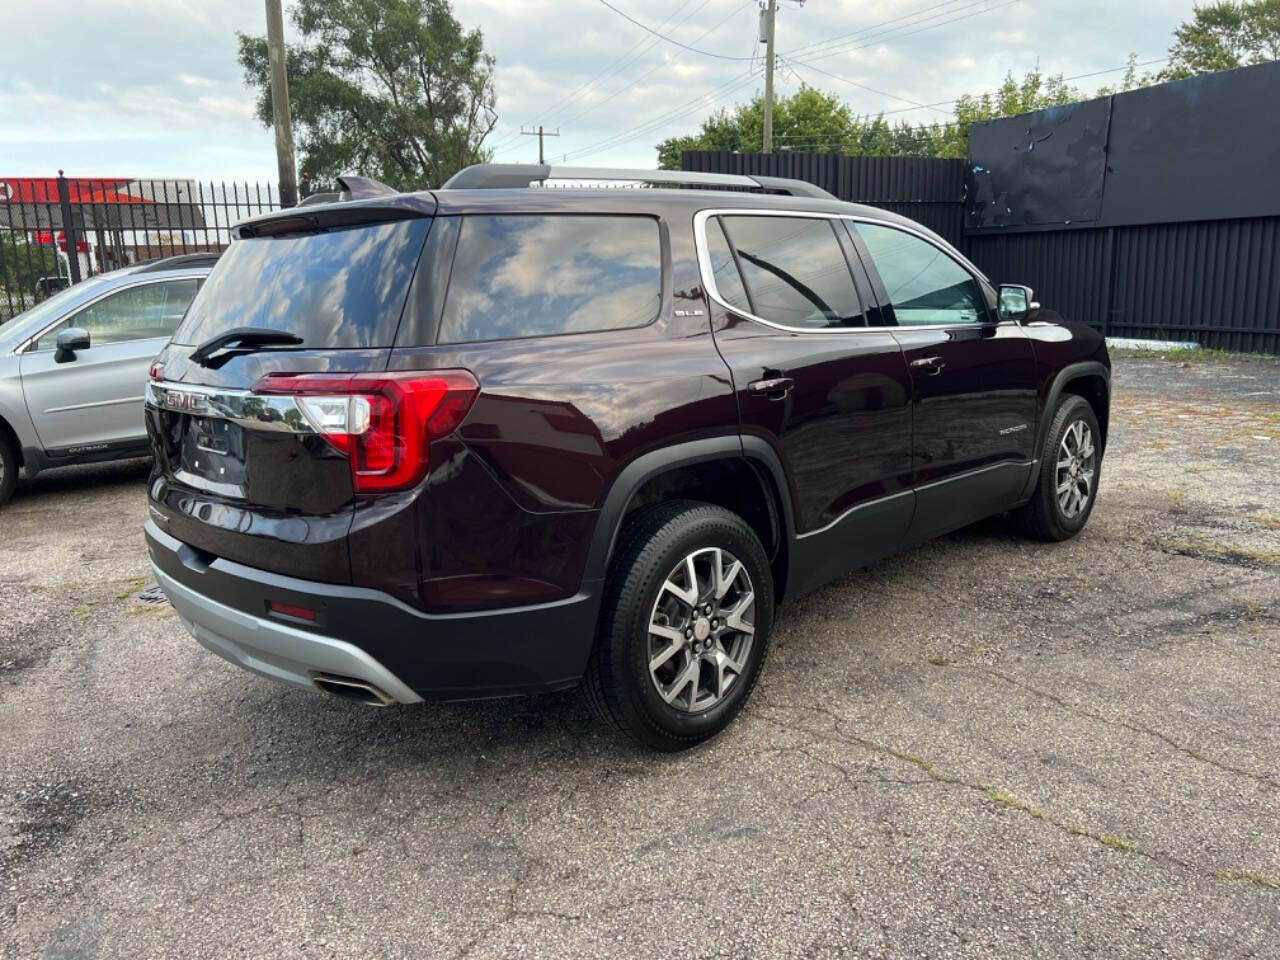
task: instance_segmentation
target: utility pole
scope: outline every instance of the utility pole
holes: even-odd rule
[[[265,0],[266,10],[269,57],[271,73],[271,91],[281,206],[290,207],[297,205],[297,192],[296,169],[288,90],[281,0]]]
[[[525,131],[522,126],[521,135],[538,136],[539,152],[539,165],[545,165],[544,152],[544,144],[543,140],[544,136],[550,136],[557,137],[561,135],[558,129],[552,133],[545,133],[543,128],[540,124],[536,130],[532,130]]]
[[[774,75],[775,65],[775,20],[777,8],[777,0],[764,0],[766,7],[764,12],[765,18],[766,66],[763,130],[763,154],[772,153],[773,139]]]

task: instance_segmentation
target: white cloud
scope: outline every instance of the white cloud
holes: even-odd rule
[[[10,18],[0,36],[0,61],[7,66],[0,84],[0,126],[5,172],[51,175],[59,166],[82,175],[119,174],[274,180],[272,137],[253,116],[253,93],[245,88],[236,58],[236,32],[264,33],[262,0],[101,0],[48,30],[45,17]],[[763,85],[748,69],[759,52],[756,5],[742,0],[710,0],[701,4],[676,0],[616,0],[621,9],[681,42],[736,60],[705,57],[653,37],[593,0],[455,0],[455,15],[468,27],[480,27],[498,68],[499,126],[491,140],[504,161],[535,159],[537,138],[518,136],[521,123],[560,128],[561,137],[546,142],[549,156],[578,152],[581,163],[652,166],[654,144],[668,136],[694,131],[709,111],[747,99]],[[778,18],[778,49],[794,69],[778,78],[779,93],[792,93],[801,81],[842,95],[859,114],[900,109],[908,104],[825,77],[807,64],[916,102],[931,102],[995,88],[1009,70],[1019,75],[1038,63],[1048,73],[1078,74],[1122,66],[1131,51],[1145,59],[1164,55],[1174,26],[1191,13],[1192,0],[1081,0],[1061,5],[993,0],[975,8],[968,0],[939,5],[921,0],[815,0],[801,8],[784,4]],[[892,114],[907,119],[943,119],[945,114],[924,110]],[[1080,81],[1088,90],[1115,79],[1118,73]]]

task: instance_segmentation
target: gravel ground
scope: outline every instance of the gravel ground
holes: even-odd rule
[[[1129,360],[1117,363],[1115,411],[1100,500],[1088,529],[1066,545],[1024,543],[1000,519],[983,523],[836,583],[780,611],[771,658],[753,700],[727,735],[682,756],[656,756],[619,741],[591,723],[576,695],[377,711],[278,686],[235,669],[190,641],[170,609],[134,609],[126,598],[150,579],[141,536],[145,463],[62,471],[23,485],[0,520],[0,955],[7,957],[1065,957],[1280,957],[1280,363],[1262,360],[1201,363]]]

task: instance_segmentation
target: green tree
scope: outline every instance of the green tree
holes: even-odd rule
[[[1027,73],[1020,82],[1009,72],[998,90],[976,96],[962,95],[955,103],[956,122],[949,126],[943,156],[965,157],[969,128],[976,122],[987,121],[1080,101],[1086,99],[1088,95],[1068,85],[1061,74],[1045,77],[1038,67]]]
[[[776,101],[774,115],[775,151],[838,152],[848,155],[881,156],[966,157],[968,131],[971,124],[1081,100],[1085,95],[1068,85],[1061,75],[1044,76],[1037,67],[1018,81],[1010,72],[998,90],[977,96],[963,95],[955,103],[955,120],[946,123],[897,121],[891,124],[884,116],[856,116],[838,96],[808,87]],[[762,144],[763,98],[758,95],[749,102],[715,112],[696,134],[670,138],[657,145],[659,166],[666,169],[678,169],[682,150],[727,150],[758,153]],[[1139,83],[1134,67],[1129,82]]]
[[[20,312],[34,303],[38,289],[38,282],[45,277],[55,277],[59,274],[57,253],[52,245],[31,243],[27,235],[18,231],[0,231],[0,310],[8,311],[8,298],[14,300],[14,312]]]
[[[463,166],[489,159],[482,143],[496,123],[493,59],[485,52],[480,30],[463,31],[448,0],[299,0],[290,13],[302,41],[287,50],[286,59],[292,115],[303,168],[322,181],[355,171],[403,190],[438,185]],[[239,34],[239,60],[248,86],[257,90],[257,115],[266,127],[272,125],[267,38]]]
[[[904,122],[890,124],[882,117],[858,117],[838,96],[803,85],[794,95],[776,98],[774,112],[775,151],[838,152],[854,155],[931,155],[944,136],[942,125],[914,125]],[[699,133],[669,138],[657,145],[659,167],[665,169],[678,169],[682,150],[728,150],[740,152],[759,152],[763,137],[763,95],[757,95],[747,103],[721,109],[704,121]]]
[[[1192,19],[1181,24],[1174,31],[1175,42],[1170,48],[1169,62],[1159,76],[1160,80],[1170,80],[1280,59],[1280,0],[1247,0],[1243,2],[1220,0],[1209,5],[1195,7]]]

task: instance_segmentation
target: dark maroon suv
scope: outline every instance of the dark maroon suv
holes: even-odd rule
[[[725,728],[744,704],[763,666],[776,604],[863,565],[981,518],[1008,511],[1034,536],[1063,540],[1082,528],[1095,500],[1108,419],[1110,364],[1100,336],[1038,308],[1025,286],[994,287],[971,263],[925,227],[881,210],[841,202],[798,180],[484,165],[465,169],[441,190],[404,195],[349,177],[341,201],[278,212],[243,223],[150,375],[147,416],[155,457],[146,534],[157,577],[185,623],[204,646],[251,671],[371,704],[523,694],[581,686],[596,713],[653,747],[678,750]],[[682,189],[533,188],[556,179],[621,179]]]

